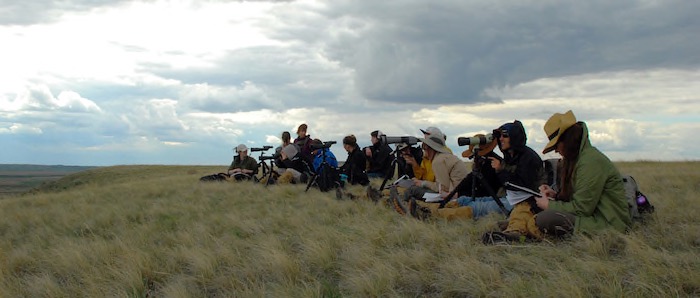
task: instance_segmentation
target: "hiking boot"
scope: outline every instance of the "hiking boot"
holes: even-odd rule
[[[509,242],[505,235],[501,232],[487,232],[482,235],[481,239],[483,244],[486,245],[505,245],[509,244]]]
[[[501,231],[503,231],[507,229],[509,222],[508,220],[499,220],[497,223],[498,229]]]
[[[501,232],[495,231],[493,232],[487,232],[482,235],[482,243],[486,245],[505,245],[515,243],[522,243],[526,242],[527,238],[526,236],[518,232],[509,231],[507,232]]]
[[[407,215],[408,211],[405,205],[401,201],[398,196],[398,193],[395,187],[390,188],[389,202],[390,200],[390,206],[401,215]]]
[[[379,201],[381,197],[381,193],[370,185],[368,185],[367,190],[367,195],[369,199],[376,203],[377,202]]]

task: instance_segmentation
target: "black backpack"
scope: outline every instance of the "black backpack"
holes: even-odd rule
[[[320,191],[326,192],[336,187],[340,186],[340,177],[339,170],[336,168],[328,165],[324,165],[319,169],[319,173],[317,173],[316,181],[317,187],[318,185]]]
[[[238,181],[251,180],[253,177],[249,175],[241,173],[237,173],[233,175],[230,175],[226,173],[216,173],[218,174],[207,175],[200,178],[199,180],[205,182],[216,182],[231,181],[235,180]]]
[[[636,181],[632,176],[628,175],[623,175],[622,178],[624,186],[625,194],[627,201],[631,218],[634,221],[644,220],[645,216],[654,212],[654,207],[649,200],[649,198],[640,191],[638,185]]]
[[[229,174],[223,173],[216,173],[218,174],[213,174],[204,176],[199,179],[200,181],[207,182],[217,182],[227,181],[231,179]]]

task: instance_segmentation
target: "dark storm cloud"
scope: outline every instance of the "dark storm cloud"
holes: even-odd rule
[[[400,2],[332,1],[322,8],[307,7],[294,10],[282,7],[275,12],[282,21],[269,32],[277,38],[322,46],[326,56],[355,71],[355,84],[361,93],[371,99],[387,101],[454,103],[498,101],[483,94],[486,89],[503,87],[542,78],[609,71],[697,67],[700,63],[700,44],[696,40],[700,31],[699,2],[695,1],[594,1],[520,1]]]

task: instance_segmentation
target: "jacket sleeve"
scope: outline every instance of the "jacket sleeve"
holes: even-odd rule
[[[509,171],[508,167],[512,167],[512,165],[506,165],[506,168],[498,173],[498,177],[502,185],[508,182],[535,190],[539,187],[538,182],[540,174],[543,170],[543,163],[536,154],[528,154],[525,151],[518,160],[514,172]]]
[[[580,216],[592,216],[601,198],[605,185],[605,176],[596,174],[597,170],[594,164],[580,160],[576,167],[574,177],[575,177],[573,195],[571,200],[567,202],[561,201],[551,201],[549,205],[549,209],[568,212]]]

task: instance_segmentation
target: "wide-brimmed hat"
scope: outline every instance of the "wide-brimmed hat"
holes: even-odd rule
[[[233,149],[237,152],[247,151],[248,149],[246,145],[244,144],[240,144]]]
[[[480,144],[470,144],[467,150],[463,151],[461,155],[466,158],[471,158],[473,154],[474,149],[476,146],[479,150],[479,156],[484,156],[493,151],[494,149],[497,145],[497,139],[493,138],[491,142],[482,145]],[[485,137],[485,135],[483,134],[477,134],[473,136],[476,137]]]
[[[547,121],[544,126],[544,130],[549,140],[543,151],[543,155],[554,150],[559,138],[564,132],[567,129],[577,123],[576,117],[571,110],[570,110],[563,114],[556,113],[550,117]]]
[[[448,149],[445,144],[444,138],[441,137],[443,136],[436,136],[432,134],[430,135],[426,135],[426,138],[418,138],[419,140],[434,150],[438,152],[445,153],[451,153]]]
[[[435,136],[440,137],[444,139],[446,139],[445,135],[439,128],[435,127],[429,127],[424,130],[425,129],[420,129],[423,134],[427,136]]]

